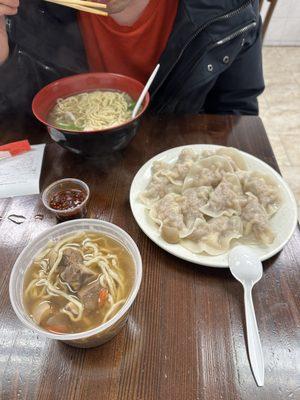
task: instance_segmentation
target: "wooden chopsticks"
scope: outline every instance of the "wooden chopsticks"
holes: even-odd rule
[[[45,1],[59,5],[65,6],[71,8],[81,11],[89,12],[98,15],[106,16],[109,14],[105,11],[101,11],[107,7],[106,4],[94,2],[93,1],[77,0],[45,0]]]

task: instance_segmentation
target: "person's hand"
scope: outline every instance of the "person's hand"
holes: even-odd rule
[[[9,16],[17,14],[19,5],[19,0],[0,0],[0,65],[4,63],[7,58],[9,54],[8,36],[7,36],[5,20],[5,16]]]

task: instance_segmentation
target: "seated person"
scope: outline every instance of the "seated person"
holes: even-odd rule
[[[151,89],[151,110],[155,113],[207,113],[256,115],[258,111],[257,97],[264,89],[261,48],[261,23],[257,0],[103,0],[107,5],[108,17],[78,11],[41,0],[0,0],[0,114],[30,110],[32,98],[43,86],[61,77],[89,71],[106,71],[128,75],[144,83],[157,63],[162,65]]]

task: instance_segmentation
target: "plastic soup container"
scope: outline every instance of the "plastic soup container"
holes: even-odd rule
[[[62,223],[48,229],[32,241],[21,253],[15,263],[11,273],[9,285],[9,292],[11,303],[16,314],[26,327],[33,330],[40,335],[67,343],[72,346],[85,348],[98,346],[113,338],[120,330],[124,325],[127,320],[129,311],[136,297],[140,287],[142,276],[142,262],[139,250],[132,238],[123,230],[119,227],[109,222],[93,219],[79,219]],[[131,256],[134,263],[134,269],[135,273],[133,287],[125,303],[113,318],[93,329],[79,333],[63,334],[52,333],[44,329],[35,323],[28,314],[23,303],[23,286],[24,276],[27,269],[31,264],[33,260],[50,241],[56,241],[61,238],[80,231],[92,231],[101,233],[117,241],[125,247]]]

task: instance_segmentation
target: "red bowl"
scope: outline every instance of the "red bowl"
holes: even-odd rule
[[[148,92],[139,112],[135,118],[123,124],[114,127],[90,132],[74,131],[58,128],[48,122],[47,120],[49,113],[56,103],[58,98],[62,98],[88,91],[107,89],[126,92],[135,101],[137,101],[144,87],[142,83],[132,78],[125,76],[112,73],[85,73],[63,78],[55,81],[49,84],[39,91],[34,98],[32,104],[32,109],[36,118],[46,126],[52,139],[62,146],[76,153],[84,156],[93,158],[125,148],[137,132],[141,116],[143,115],[149,105],[150,97]]]

